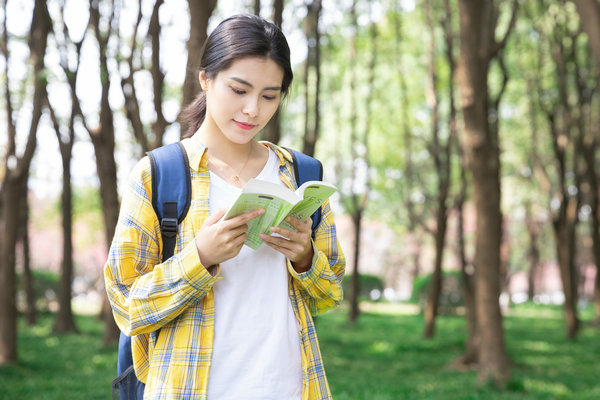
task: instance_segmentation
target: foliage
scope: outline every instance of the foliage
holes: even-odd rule
[[[337,400],[359,400],[436,399],[535,400],[539,399],[588,400],[600,398],[600,388],[597,384],[600,368],[597,359],[600,349],[597,330],[587,326],[575,342],[564,341],[563,324],[560,308],[525,304],[512,309],[505,319],[508,351],[513,361],[513,377],[506,391],[476,386],[476,371],[457,371],[447,365],[464,350],[465,323],[462,318],[447,316],[439,318],[437,328],[440,334],[430,340],[422,339],[422,315],[402,314],[403,306],[398,305],[385,315],[377,312],[365,312],[355,325],[348,325],[344,309],[335,310],[319,317],[318,330],[322,352],[333,396]],[[19,343],[20,361],[18,365],[0,367],[0,392],[5,399],[55,400],[110,399],[110,382],[115,377],[116,347],[102,347],[102,323],[91,316],[77,316],[80,334],[57,335],[50,332],[54,316],[45,314],[34,328],[28,327],[21,320]],[[591,309],[583,315],[588,322],[591,317]]]
[[[443,271],[442,284],[442,288],[439,301],[439,314],[455,314],[458,307],[464,306],[462,295],[462,285],[461,272],[457,270]],[[413,284],[413,289],[411,297],[411,301],[416,302],[423,308],[427,298],[430,285],[433,274],[429,274],[421,275],[416,278]]]
[[[359,299],[364,300],[377,300],[372,297],[372,291],[377,290],[381,296],[382,291],[383,293],[384,285],[383,281],[380,277],[368,274],[360,274],[359,279]],[[343,279],[343,283],[344,299],[350,299],[351,295],[353,274],[346,274]]]
[[[59,283],[59,274],[48,271],[38,270],[32,270],[32,278],[33,292],[35,296],[35,303],[38,310],[45,311],[49,310],[49,304],[51,301],[55,301],[58,293]],[[24,301],[25,295],[23,285],[23,278],[22,274],[17,274],[17,290],[19,294],[18,298]]]

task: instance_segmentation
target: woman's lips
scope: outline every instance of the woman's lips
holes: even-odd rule
[[[237,121],[234,120],[234,121],[238,127],[242,128],[240,129],[248,130],[252,129],[257,125],[245,123]]]

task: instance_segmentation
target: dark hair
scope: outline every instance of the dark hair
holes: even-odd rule
[[[200,70],[204,70],[207,78],[213,78],[221,71],[230,67],[232,63],[238,59],[246,57],[262,57],[269,58],[278,64],[283,69],[284,73],[281,89],[283,97],[287,95],[293,76],[290,60],[290,50],[285,36],[277,26],[257,16],[248,14],[230,16],[220,23],[208,37],[203,47],[200,64]],[[179,120],[188,124],[188,129],[182,137],[188,137],[194,134],[203,122],[206,112],[206,92],[200,92],[190,104],[183,109],[180,115]]]

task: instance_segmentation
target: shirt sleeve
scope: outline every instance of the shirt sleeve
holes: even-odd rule
[[[136,335],[155,331],[177,317],[185,310],[200,301],[218,280],[218,266],[213,276],[201,263],[193,239],[175,255],[164,262],[160,263],[160,251],[162,243],[159,224],[151,202],[151,176],[148,158],[144,157],[135,167],[129,177],[126,191],[123,197],[119,218],[104,270],[105,285],[115,320],[122,332],[128,335]]]
[[[345,259],[337,238],[336,229],[329,203],[327,200],[322,207],[322,220],[316,232],[313,244],[314,254],[311,267],[308,271],[301,273],[296,272],[288,259],[288,269],[294,281],[313,315],[318,315],[338,306],[343,299],[342,281],[345,271]]]

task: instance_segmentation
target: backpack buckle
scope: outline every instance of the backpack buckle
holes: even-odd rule
[[[165,237],[172,237],[176,236],[177,232],[177,228],[178,222],[176,218],[163,218],[161,221],[161,231]]]

